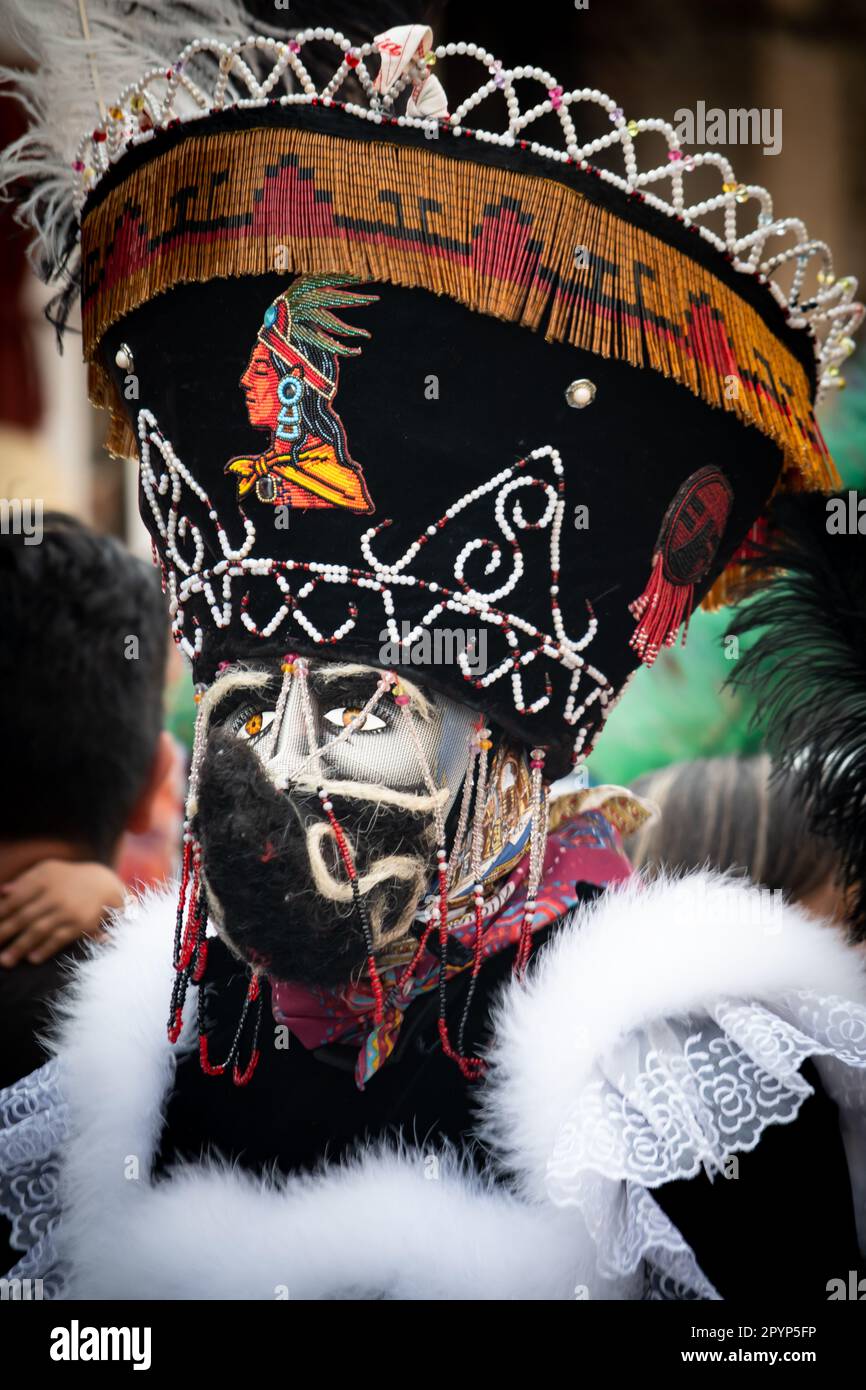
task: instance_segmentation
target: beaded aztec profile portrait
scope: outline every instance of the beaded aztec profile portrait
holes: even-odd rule
[[[339,356],[358,355],[359,347],[341,343],[336,334],[352,338],[369,336],[364,329],[347,324],[335,315],[333,308],[367,304],[375,299],[344,289],[347,277],[301,276],[268,308],[241,382],[251,425],[270,431],[270,447],[260,455],[232,458],[226,469],[238,479],[238,497],[244,499],[253,488],[259,501],[302,509],[344,507],[353,512],[373,512],[361,468],[350,458],[344,427],[332,404],[338,388]]]

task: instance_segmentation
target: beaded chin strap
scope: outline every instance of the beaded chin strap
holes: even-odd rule
[[[465,1055],[464,1036],[483,956],[485,901],[482,874],[483,821],[488,785],[490,732],[481,717],[475,725],[463,787],[452,858],[449,862],[442,795],[416,728],[411,696],[393,672],[384,672],[367,702],[326,746],[332,748],[361,729],[379,701],[389,692],[400,710],[418,759],[431,807],[437,844],[435,900],[418,915],[427,920],[411,959],[386,996],[376,962],[373,929],[360,885],[353,849],[335,811],[321,763],[323,748],[317,745],[309,686],[309,661],[291,652],[280,663],[283,678],[273,717],[279,730],[285,716],[292,680],[299,681],[301,706],[310,754],[293,772],[287,791],[310,766],[319,780],[316,790],[346,874],[365,943],[367,971],[374,1000],[374,1021],[378,1026],[418,968],[434,930],[439,934],[439,1037],[443,1050],[468,1081],[480,1078],[486,1066],[482,1058]],[[174,945],[175,975],[168,1026],[169,1041],[176,1043],[183,1028],[183,1009],[189,983],[198,986],[199,1062],[206,1075],[223,1075],[230,1067],[235,1086],[249,1083],[260,1057],[258,1042],[262,1011],[261,975],[252,968],[240,1018],[225,1062],[210,1062],[202,986],[207,964],[208,901],[201,865],[201,847],[194,828],[197,813],[200,773],[210,713],[218,697],[219,679],[207,694],[197,691],[198,706],[183,834],[183,858]],[[460,849],[465,843],[469,835],[475,933],[469,987],[459,1023],[456,1047],[452,1042],[446,1015],[447,997],[448,899],[455,882]],[[544,749],[532,750],[529,861],[526,900],[514,968],[522,977],[530,955],[535,904],[542,871],[547,827],[547,794],[543,781]],[[251,1009],[255,1009],[249,1059],[241,1068],[238,1058]]]

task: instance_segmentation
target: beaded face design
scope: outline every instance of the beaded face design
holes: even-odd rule
[[[239,501],[252,500],[304,510],[340,507],[362,514],[374,511],[361,467],[350,457],[344,425],[331,404],[338,388],[338,355],[357,355],[359,349],[339,342],[336,332],[352,337],[369,336],[366,331],[343,322],[332,311],[332,307],[371,303],[376,297],[342,289],[348,277],[300,276],[265,312],[263,323],[240,383],[251,425],[269,431],[269,446],[262,454],[232,458],[225,469],[237,479]]]

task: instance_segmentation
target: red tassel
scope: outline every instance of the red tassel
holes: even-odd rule
[[[233,1069],[233,1084],[238,1087],[243,1087],[247,1085],[251,1079],[256,1069],[260,1056],[260,1051],[256,1048],[252,1053],[246,1068],[242,1072],[235,1061]]]
[[[201,1068],[203,1072],[209,1076],[221,1076],[225,1071],[227,1063],[219,1065],[215,1065],[210,1062],[208,1052],[208,1038],[206,1034],[202,1033],[199,1037],[199,1055]]]
[[[689,617],[693,606],[695,586],[709,575],[727,526],[733,500],[733,492],[725,475],[712,464],[698,470],[683,482],[665,513],[654,549],[650,579],[644,591],[628,608],[639,623],[629,644],[645,665],[652,666],[662,646],[673,646],[684,618],[686,622],[682,640],[685,646]]]
[[[685,645],[694,592],[693,584],[678,585],[665,578],[662,552],[658,551],[654,558],[650,578],[642,594],[629,605],[629,610],[639,622],[629,644],[646,666],[652,667],[662,646],[672,647],[675,643],[680,626],[686,618],[682,641]]]

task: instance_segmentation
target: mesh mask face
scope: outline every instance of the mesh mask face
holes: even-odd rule
[[[409,715],[386,693],[372,708],[363,727],[337,743],[344,726],[369,702],[382,673],[369,667],[318,663],[303,678],[283,678],[277,664],[227,674],[212,693],[200,771],[197,822],[213,922],[235,952],[275,978],[328,987],[341,984],[364,965],[368,952],[355,902],[317,791],[326,788],[351,851],[378,955],[409,941],[417,907],[430,885],[435,865],[436,834],[425,763],[446,816],[458,793],[471,757],[470,740],[478,716],[452,700],[414,687]]]
[[[380,700],[361,728],[339,744],[333,741],[371,698],[381,673],[368,666],[320,663],[311,665],[309,676],[309,711],[305,714],[301,682],[292,682],[283,710],[279,710],[279,686],[272,682],[251,691],[234,710],[225,727],[250,746],[273,784],[283,791],[295,783],[305,787],[323,782],[347,782],[405,792],[420,792],[426,784],[417,749],[398,706],[387,695]],[[414,728],[436,787],[448,789],[445,814],[453,803],[469,762],[469,737],[477,715],[443,695],[425,695],[419,690],[413,703]],[[315,749],[322,751],[311,761]]]

